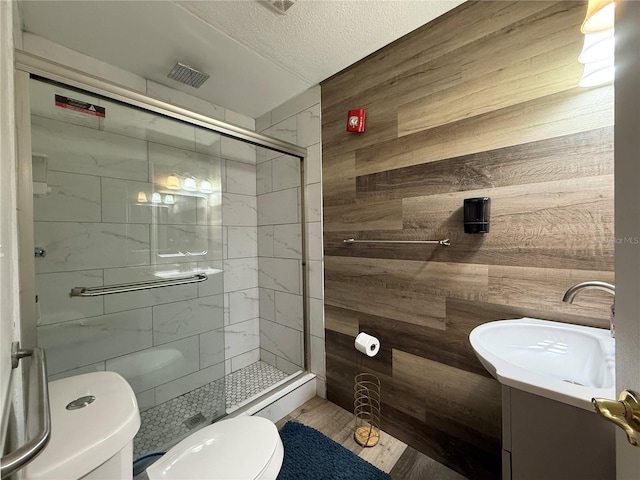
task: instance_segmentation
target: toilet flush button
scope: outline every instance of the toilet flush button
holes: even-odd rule
[[[95,397],[91,395],[87,395],[89,396],[84,396],[70,402],[66,407],[67,410],[75,410],[83,408],[95,401]]]

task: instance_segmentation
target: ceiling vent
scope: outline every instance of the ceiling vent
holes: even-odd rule
[[[168,75],[168,78],[172,79],[195,88],[198,88],[211,76],[179,62],[177,62]]]
[[[293,6],[296,0],[266,0],[262,2],[267,4],[273,9],[277,12],[282,15],[286,14],[289,9]]]

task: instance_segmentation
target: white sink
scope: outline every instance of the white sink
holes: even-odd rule
[[[484,367],[502,384],[588,410],[594,410],[590,400],[594,397],[615,398],[615,342],[608,330],[529,318],[494,321],[476,327],[470,334],[471,345]]]

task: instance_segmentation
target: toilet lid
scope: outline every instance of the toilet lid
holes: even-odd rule
[[[149,480],[177,480],[202,479],[247,480],[257,478],[268,465],[277,449],[280,438],[276,426],[270,421],[260,417],[244,416],[218,422],[194,433],[173,447],[159,460],[146,470]]]

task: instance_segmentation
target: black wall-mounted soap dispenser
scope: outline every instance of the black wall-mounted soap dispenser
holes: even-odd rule
[[[464,232],[473,234],[478,233],[489,233],[490,209],[490,197],[476,197],[464,199]]]

